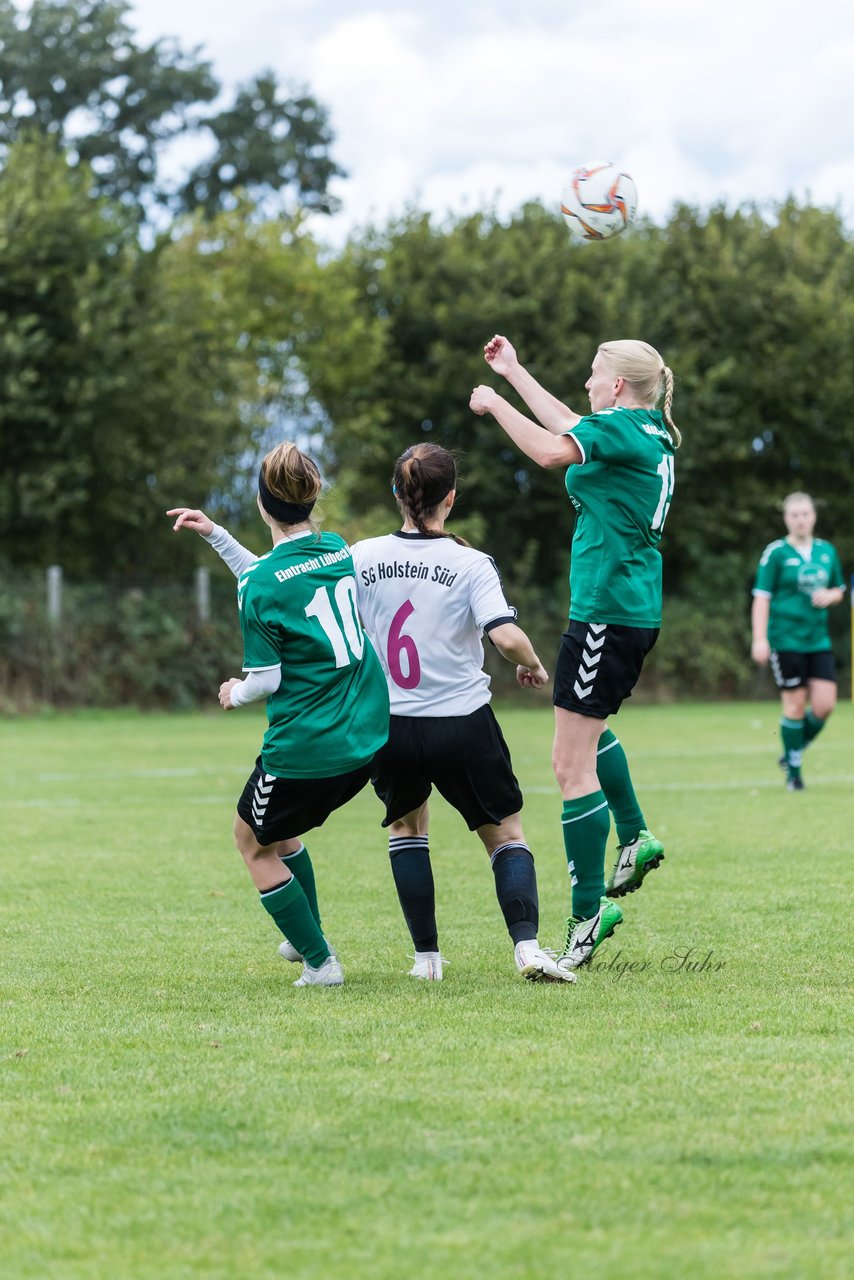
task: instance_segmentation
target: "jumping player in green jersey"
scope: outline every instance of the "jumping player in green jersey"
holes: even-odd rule
[[[562,953],[539,952],[532,968],[546,977],[571,979],[622,920],[622,913],[612,899],[635,891],[663,858],[663,846],[650,832],[636,798],[623,748],[606,724],[635,686],[645,657],[657,640],[661,619],[661,560],[658,546],[674,490],[674,453],[682,438],[671,417],[674,377],[656,350],[645,343],[629,340],[600,345],[586,385],[592,413],[581,417],[545,390],[522,366],[508,340],[497,334],[485,347],[486,362],[515,388],[540,422],[539,427],[489,387],[478,386],[469,403],[475,414],[491,413],[520,450],[542,467],[567,467],[566,488],[577,515],[571,554],[569,627],[563,636],[554,678],[555,730],[553,765],[563,799],[562,827],[572,886],[572,909]],[[619,843],[617,859],[606,886],[604,871],[611,810],[614,814]],[[654,407],[663,393],[663,413]]]
[[[355,602],[356,585],[350,549],[338,534],[317,532],[309,519],[323,482],[315,463],[286,441],[264,457],[259,476],[258,510],[272,534],[273,549],[258,559],[252,556],[238,579],[237,598],[244,643],[244,679],[232,678],[222,683],[218,698],[225,711],[266,697],[269,726],[256,765],[238,801],[233,837],[265,906],[285,939],[282,953],[305,962],[296,986],[338,986],[344,981],[341,965],[322,932],[312,863],[300,837],[357,794],[370,779],[372,759],[388,738],[389,702],[385,677],[379,661],[360,625]],[[215,525],[200,511],[177,507],[167,514],[177,517],[174,527],[192,529],[208,538],[215,536]]]
[[[828,631],[827,610],[844,599],[844,577],[837,552],[831,543],[812,537],[817,515],[810,495],[796,491],[785,498],[782,511],[788,537],[769,543],[760,559],[753,592],[752,621],[753,634],[752,657],[760,666],[769,663],[782,700],[781,734],[783,751],[779,764],[786,769],[786,786],[789,791],[804,790],[801,769],[803,751],[823,729],[836,704],[837,687],[835,663]]]

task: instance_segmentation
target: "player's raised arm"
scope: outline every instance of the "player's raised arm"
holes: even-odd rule
[[[544,468],[567,466],[582,462],[582,453],[575,441],[568,436],[552,434],[528,419],[491,388],[481,385],[473,390],[470,400],[470,409],[479,416],[491,413],[510,438],[525,455]]]
[[[505,377],[523,399],[542,426],[554,434],[561,435],[577,424],[581,417],[541,386],[519,361],[515,349],[506,337],[497,334],[484,346],[484,355],[487,362],[494,371]]]

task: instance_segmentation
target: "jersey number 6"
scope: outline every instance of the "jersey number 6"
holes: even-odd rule
[[[401,689],[415,689],[420,682],[421,674],[419,655],[413,637],[402,634],[403,625],[414,611],[411,601],[406,600],[394,615],[389,631],[387,643],[387,656],[389,671],[394,681]],[[407,661],[407,675],[404,674],[401,663],[401,655],[405,653]]]

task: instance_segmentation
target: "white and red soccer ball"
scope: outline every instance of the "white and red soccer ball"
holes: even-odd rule
[[[576,167],[562,193],[561,211],[569,228],[572,239],[580,243],[609,239],[621,233],[634,219],[637,207],[637,192],[633,179],[609,161],[596,161]]]

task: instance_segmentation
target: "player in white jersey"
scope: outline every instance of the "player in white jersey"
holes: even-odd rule
[[[372,782],[386,809],[391,865],[403,912],[416,949],[413,977],[442,978],[428,833],[428,801],[433,785],[479,835],[492,862],[498,900],[515,947],[516,966],[522,971],[537,948],[538,904],[534,860],[525,841],[520,816],[523,801],[504,738],[490,707],[489,678],[483,670],[483,633],[517,669],[517,680],[524,687],[541,687],[549,678],[506,600],[497,568],[490,557],[443,530],[456,493],[456,467],[452,455],[438,445],[424,443],[408,448],[395,464],[393,489],[404,524],[396,533],[359,542],[352,547],[360,615],[387,674],[392,718],[388,743],[375,757]]]

